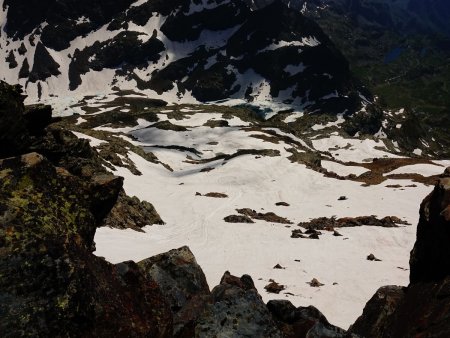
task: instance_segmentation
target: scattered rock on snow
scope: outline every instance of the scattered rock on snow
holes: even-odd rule
[[[381,260],[377,258],[371,253],[371,255],[370,253],[367,257],[367,260],[372,261],[381,261]]]
[[[308,284],[312,287],[319,287],[324,285],[324,284],[319,282],[316,278],[313,278]]]
[[[224,221],[228,223],[254,223],[254,221],[249,217],[245,215],[231,215],[224,218]]]
[[[273,293],[278,294],[282,291],[285,290],[285,286],[278,283],[272,280],[270,280],[270,283],[263,288],[269,293]]]
[[[281,264],[277,264],[272,268],[275,269],[286,269],[286,268],[280,265]]]
[[[223,193],[213,192],[211,192],[206,194],[203,196],[214,198],[228,198],[228,195]]]
[[[263,220],[267,222],[279,223],[284,224],[293,224],[292,222],[287,219],[283,217],[279,216],[272,212],[262,213],[256,212],[256,211],[249,208],[244,208],[242,209],[237,209],[237,212],[243,215],[245,215],[252,218],[252,219]]]

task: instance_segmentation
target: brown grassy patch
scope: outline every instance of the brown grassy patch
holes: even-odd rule
[[[249,208],[245,208],[241,209],[236,209],[239,214],[247,216],[253,218],[251,219],[263,220],[267,222],[286,224],[293,224],[292,222],[285,218],[277,215],[273,212],[263,213],[256,212],[256,211]]]

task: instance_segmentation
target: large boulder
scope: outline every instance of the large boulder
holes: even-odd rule
[[[185,246],[144,260],[138,263],[146,275],[156,282],[160,288],[172,311],[174,324],[173,337],[193,337],[195,334],[195,329],[198,319],[205,309],[212,301],[208,284],[205,276],[201,268],[189,248]]]
[[[26,122],[26,126],[29,131],[32,135],[39,135],[43,133],[45,127],[47,127],[52,121],[52,110],[51,106],[47,105],[38,104],[36,105],[30,105],[25,107],[24,116]]]
[[[346,331],[330,324],[325,317],[319,310],[312,306],[306,307],[300,307],[296,308],[290,301],[284,300],[272,300],[268,302],[267,307],[275,319],[284,337],[309,337],[334,338],[347,337]]]
[[[405,289],[399,286],[385,286],[380,288],[365,306],[363,313],[349,329],[350,332],[366,337],[382,337],[383,333],[385,330],[389,319],[396,309],[399,303],[405,295]]]
[[[220,285],[216,286],[211,292],[212,300],[212,304],[208,304],[201,316],[197,320],[197,324],[195,328],[195,337],[281,337],[283,336],[266,306],[258,293],[250,276],[244,275],[240,278],[233,276],[227,271],[222,278]]]
[[[131,197],[125,194],[122,190],[116,202],[108,215],[104,220],[103,225],[108,227],[122,229],[127,228],[139,231],[145,226],[155,224],[165,224],[153,205],[146,201],[141,201],[135,196]]]
[[[166,298],[168,299],[173,311],[177,311],[187,304],[187,302],[195,296],[201,294],[206,295],[210,293],[208,284],[205,276],[200,266],[198,265],[194,256],[188,247],[185,246],[180,248],[146,259],[138,263],[145,273],[157,282]]]

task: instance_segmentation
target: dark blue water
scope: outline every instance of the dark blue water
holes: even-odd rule
[[[395,61],[399,58],[402,53],[404,49],[400,47],[396,47],[386,54],[385,58],[384,59],[384,63],[387,64]]]

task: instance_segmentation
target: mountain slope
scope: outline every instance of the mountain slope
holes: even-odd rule
[[[200,101],[205,102],[227,99],[238,99],[242,102],[264,102],[295,105],[310,111],[321,111],[338,113],[358,111],[363,100],[359,95],[360,85],[353,80],[346,60],[317,24],[278,1],[255,12],[243,1],[136,1],[125,0],[112,3],[106,0],[76,2],[69,0],[42,3],[4,0],[3,5],[1,47],[0,66],[5,80],[22,84],[31,99],[44,99],[52,95],[67,96],[86,95],[110,91],[110,88],[127,89],[137,88],[153,96],[162,95],[166,100],[174,102]],[[370,101],[370,95],[364,94]]]

